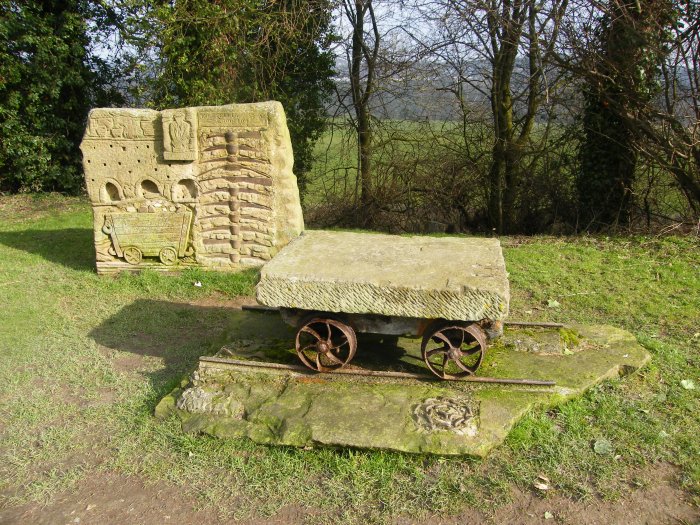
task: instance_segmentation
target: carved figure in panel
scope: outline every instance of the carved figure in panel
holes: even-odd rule
[[[176,113],[173,121],[169,123],[169,132],[172,148],[174,152],[182,152],[189,149],[190,139],[191,125],[184,120],[184,115],[181,113]]]
[[[163,136],[164,140],[163,147],[164,147],[163,154],[165,160],[186,161],[192,161],[197,159],[196,131],[196,114],[191,108],[176,110],[165,110],[162,115]]]

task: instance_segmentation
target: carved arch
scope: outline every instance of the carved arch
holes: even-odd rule
[[[122,201],[125,199],[123,190],[119,182],[113,179],[107,179],[101,187],[99,193],[100,201],[103,203],[110,203]]]
[[[183,178],[172,186],[172,200],[175,202],[190,202],[197,199],[199,192],[196,181],[191,178]]]
[[[149,199],[163,197],[163,191],[161,185],[152,178],[147,177],[142,179],[136,187],[138,198]]]

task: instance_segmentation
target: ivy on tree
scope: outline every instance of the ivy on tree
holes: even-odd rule
[[[0,0],[0,45],[4,51],[0,56],[0,192],[47,191],[78,192],[82,186],[81,156],[78,147],[83,134],[86,117],[91,106],[96,103],[108,104],[115,96],[104,88],[105,76],[101,75],[100,64],[91,55],[87,30],[91,7],[88,1],[14,1]]]

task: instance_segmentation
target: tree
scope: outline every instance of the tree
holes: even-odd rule
[[[331,108],[335,117],[342,116],[337,127],[343,132],[348,155],[338,155],[348,162],[342,167],[334,161],[331,172],[343,172],[344,188],[351,187],[354,194],[344,201],[352,204],[347,217],[356,225],[363,227],[378,227],[380,215],[394,213],[396,193],[390,188],[397,182],[389,173],[395,166],[388,165],[386,156],[397,142],[396,127],[401,125],[396,119],[408,119],[415,118],[411,111],[399,108],[411,93],[410,80],[418,68],[410,43],[401,30],[401,15],[405,4],[404,0],[339,0],[337,4],[338,47],[336,52],[339,64],[336,82],[337,105]]]
[[[650,109],[658,104],[657,96],[661,92],[660,73],[668,52],[669,31],[674,25],[675,12],[672,3],[666,0],[612,0],[604,4],[594,4],[599,14],[593,40],[581,46],[582,58],[577,66],[577,72],[584,81],[583,90],[585,104],[582,120],[585,137],[579,152],[581,165],[577,180],[581,226],[585,229],[598,229],[611,225],[629,225],[640,149],[643,149],[643,133],[654,126]]]
[[[639,127],[646,139],[656,146],[652,151],[662,151],[663,165],[671,172],[693,211],[696,219],[700,216],[700,4],[692,2],[678,2],[676,7],[677,21],[671,24],[667,59],[661,63],[663,83],[663,103],[659,111],[654,107],[647,107],[647,112],[652,114],[650,120],[657,125],[643,125]],[[650,152],[657,160],[659,155]]]
[[[357,134],[358,152],[358,164],[361,204],[366,208],[372,204],[372,137],[370,103],[375,87],[378,57],[381,39],[372,0],[342,0],[342,10],[351,28],[350,44],[346,51],[349,74],[351,100],[354,117],[353,123]],[[367,218],[371,215],[366,213]]]
[[[309,169],[313,155],[313,146],[325,126],[325,103],[332,90],[333,58],[328,48],[333,36],[330,29],[330,0],[223,0],[219,2],[200,0],[177,0],[151,10],[154,27],[151,44],[158,59],[153,95],[154,104],[159,107],[252,102],[274,99],[282,103],[287,114],[295,159],[295,168],[302,188],[304,184],[303,174]]]
[[[82,173],[78,147],[82,137],[87,113],[93,104],[109,104],[117,95],[106,87],[105,65],[90,53],[90,40],[87,35],[88,21],[93,15],[91,3],[84,1],[19,1],[1,0],[0,5],[0,41],[4,51],[0,56],[0,191],[53,191],[76,192],[82,187]]]
[[[465,113],[473,109],[465,100],[465,85],[473,92],[482,94],[489,102],[493,138],[488,179],[488,217],[491,228],[501,233],[517,229],[516,208],[518,193],[526,172],[525,161],[532,136],[532,132],[543,103],[550,94],[552,78],[547,78],[551,58],[558,42],[561,21],[568,6],[568,0],[553,0],[546,2],[534,0],[417,0],[431,22],[431,34],[418,38],[441,62],[454,70],[454,81],[448,88],[458,99],[465,123],[467,118]]]

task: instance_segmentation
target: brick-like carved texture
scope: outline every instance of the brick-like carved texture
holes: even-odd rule
[[[160,112],[151,110],[102,108],[92,110],[81,146],[85,178],[94,213],[94,234],[98,274],[145,268],[168,270],[189,266],[196,266],[232,269],[263,264],[305,229],[296,178],[292,171],[293,155],[284,111],[277,101],[264,103],[173,109]]]

